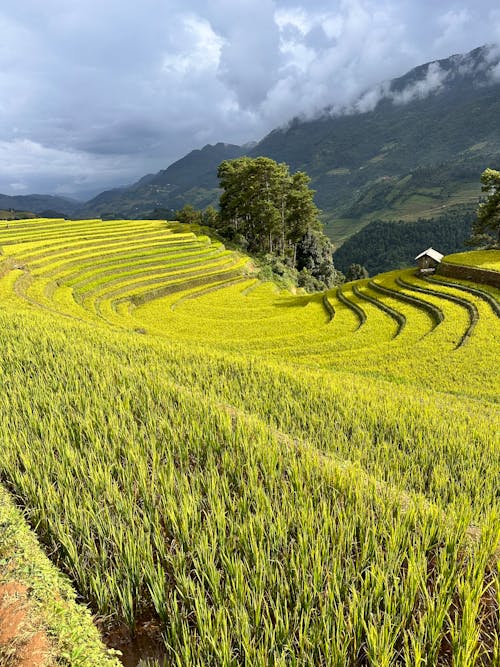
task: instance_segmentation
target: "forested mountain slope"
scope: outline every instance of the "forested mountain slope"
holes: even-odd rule
[[[305,170],[312,178],[312,185],[317,191],[316,202],[323,211],[327,230],[335,241],[340,242],[373,219],[406,219],[431,218],[444,209],[459,204],[475,204],[480,190],[479,177],[484,168],[500,163],[500,78],[498,74],[498,57],[491,48],[481,47],[471,52],[420,66],[399,78],[382,84],[365,95],[350,109],[329,108],[315,119],[294,119],[285,127],[276,129],[254,146],[240,147],[221,143],[194,151],[158,174],[146,177],[130,187],[103,193],[85,205],[84,213],[95,215],[127,215],[139,218],[158,206],[177,209],[187,202],[200,207],[218,202],[216,169],[218,162],[245,154],[252,156],[263,155],[289,164],[292,170]],[[336,98],[332,86],[332,105]]]

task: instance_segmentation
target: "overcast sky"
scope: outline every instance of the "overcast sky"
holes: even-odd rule
[[[145,174],[164,168],[194,148],[221,141],[241,144],[259,138],[297,114],[311,114],[327,105],[350,105],[368,88],[423,63],[470,50],[485,43],[500,43],[500,4],[495,0],[239,0],[8,0],[0,0],[0,192],[6,194],[50,193],[84,197],[109,187],[129,183]]]

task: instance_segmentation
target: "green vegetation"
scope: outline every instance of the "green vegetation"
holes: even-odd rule
[[[34,535],[29,529],[21,512],[14,505],[4,489],[0,486],[0,588],[10,582],[26,587],[29,593],[29,602],[33,609],[32,632],[46,632],[52,645],[47,651],[50,661],[46,664],[76,667],[117,667],[121,664],[111,653],[105,650],[87,609],[75,602],[76,595],[67,578],[62,575],[41,550]],[[13,658],[12,647],[0,645],[0,663],[4,665],[17,664],[10,662]]]
[[[222,162],[218,170],[218,174],[222,191],[220,202],[220,226],[227,234],[243,236],[250,252],[272,252],[277,250],[281,256],[291,255],[295,267],[298,244],[307,233],[319,230],[318,210],[313,201],[314,192],[309,189],[308,184],[310,180],[306,173],[300,172],[290,175],[288,166],[263,157],[252,159],[244,157],[235,160]]]
[[[500,292],[489,287],[489,301],[476,292],[421,280],[410,271],[397,271],[350,283],[321,294],[291,294],[254,278],[245,258],[185,225],[157,221],[86,221],[38,220],[15,222],[0,231],[0,336],[1,422],[0,480],[14,493],[47,548],[95,612],[137,631],[150,619],[157,623],[167,665],[214,665],[461,666],[499,665],[500,631],[498,618],[500,537],[498,484],[500,464],[497,360],[500,352],[497,304]]]
[[[207,226],[226,242],[241,250],[251,253],[257,265],[261,267],[260,278],[273,279],[283,286],[303,287],[308,293],[321,290],[342,282],[344,276],[335,270],[332,260],[333,248],[329,240],[322,231],[318,210],[313,201],[314,192],[308,188],[309,177],[301,171],[291,175],[286,164],[278,164],[272,160],[261,157],[254,159],[243,157],[223,162],[219,165],[218,173],[222,190],[219,213],[211,206],[202,211],[188,204],[176,213],[176,219],[183,224]]]
[[[469,240],[470,245],[492,246],[496,247],[500,246],[500,171],[488,168],[481,175],[482,192],[487,193],[485,201],[480,204],[476,220],[473,226],[471,239]]]
[[[471,225],[475,215],[474,209],[459,207],[427,220],[421,219],[412,223],[401,221],[377,221],[371,222],[341,245],[333,255],[334,263],[341,271],[346,272],[350,264],[355,263],[365,266],[371,275],[397,268],[408,267],[414,265],[414,257],[421,251],[431,246],[445,254],[456,252],[465,249],[466,240],[470,233]]]

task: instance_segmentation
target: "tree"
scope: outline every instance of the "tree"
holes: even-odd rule
[[[296,261],[296,267],[300,272],[305,271],[327,288],[343,282],[344,277],[340,272],[335,269],[332,258],[333,254],[333,247],[329,239],[319,230],[309,230],[297,244]]]
[[[231,238],[243,234],[251,252],[269,252],[291,257],[294,265],[297,242],[309,231],[320,228],[318,217],[319,212],[313,201],[314,191],[309,188],[309,177],[301,171],[290,176],[288,165],[263,157],[255,158],[244,157],[222,162],[218,170],[219,182],[223,192],[220,198],[220,219],[221,231]]]
[[[486,200],[479,205],[476,221],[473,224],[472,231],[472,235],[468,241],[468,245],[479,246],[488,246],[500,244],[500,171],[489,168],[481,174],[482,192],[487,193]]]
[[[202,216],[203,224],[209,227],[217,228],[219,221],[219,214],[217,210],[212,206],[208,206],[203,212]]]
[[[186,224],[203,224],[203,218],[201,210],[195,209],[191,204],[186,204],[183,208],[175,212],[175,217],[178,222]]]
[[[366,268],[362,265],[358,263],[354,263],[349,266],[346,275],[346,281],[353,281],[368,278],[369,274]]]

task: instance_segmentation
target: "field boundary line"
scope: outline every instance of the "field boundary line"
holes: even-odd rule
[[[357,285],[353,285],[352,290],[355,295],[362,299],[366,300],[377,308],[385,313],[397,323],[397,328],[395,334],[391,337],[393,339],[400,335],[405,327],[406,323],[406,318],[403,314],[380,301],[379,299],[372,297],[362,292]]]
[[[431,304],[423,299],[405,294],[403,292],[383,286],[375,282],[375,280],[370,280],[368,284],[372,289],[393,298],[414,306],[414,307],[424,311],[428,314],[433,323],[432,327],[422,338],[426,336],[444,321],[444,314],[438,307]]]
[[[489,304],[496,315],[500,318],[500,304],[494,296],[478,288],[472,287],[471,286],[442,280],[434,276],[431,278],[427,276],[422,277],[427,283],[432,284],[436,283],[438,284],[469,293],[481,299]]]
[[[241,418],[245,420],[256,420],[263,424],[276,438],[279,443],[296,452],[306,453],[314,458],[320,466],[326,464],[334,466],[340,471],[354,470],[362,479],[365,485],[374,485],[375,489],[382,494],[389,494],[393,497],[398,499],[401,510],[405,513],[420,502],[427,509],[437,511],[445,522],[446,518],[445,510],[440,508],[422,494],[418,493],[413,494],[397,488],[390,484],[374,477],[358,465],[346,459],[337,458],[334,454],[323,452],[306,440],[301,439],[275,428],[268,424],[258,415],[254,415],[232,405],[222,402],[216,402],[216,406],[224,411],[231,417],[234,429],[236,425],[236,419]],[[469,524],[465,530],[465,534],[472,544],[477,544],[481,538],[481,528],[474,524]],[[500,560],[500,543],[492,554],[493,559]],[[176,384],[177,388],[187,391],[185,386]]]
[[[468,312],[469,320],[469,325],[461,337],[454,350],[458,349],[464,345],[470,337],[479,319],[479,314],[476,305],[465,299],[453,295],[423,287],[408,282],[400,277],[397,278],[397,283],[411,290],[423,293],[438,298],[442,298],[463,307]]]
[[[343,292],[341,287],[338,287],[336,294],[336,297],[348,308],[356,314],[359,323],[355,330],[357,331],[365,324],[367,320],[367,316],[365,311],[360,306],[349,299]]]

